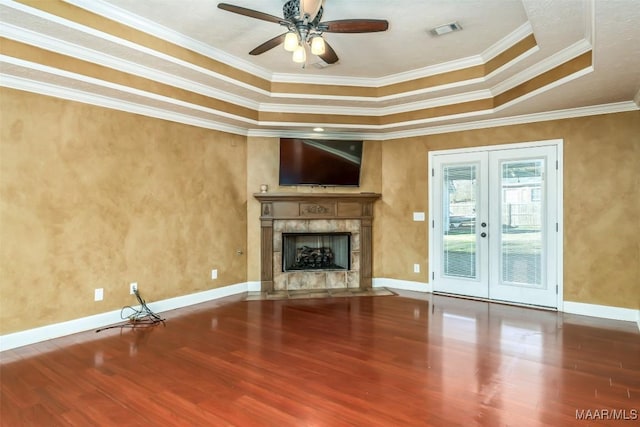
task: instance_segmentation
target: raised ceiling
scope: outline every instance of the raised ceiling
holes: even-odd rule
[[[405,0],[325,0],[323,20],[370,18],[389,20],[389,31],[369,34],[324,34],[341,59],[338,63],[326,67],[319,58],[310,55],[304,67],[291,61],[290,55],[279,46],[257,57],[247,53],[263,42],[285,31],[280,25],[219,10],[216,1],[206,0],[26,0],[14,1],[0,0],[1,34],[0,85],[239,134],[274,136],[310,136],[317,125],[325,128],[327,136],[341,138],[387,139],[473,128],[638,109],[640,85],[640,3],[635,0],[485,0],[409,2]],[[282,17],[283,0],[229,0],[233,4]],[[434,38],[429,32],[430,28],[457,21],[464,30]]]

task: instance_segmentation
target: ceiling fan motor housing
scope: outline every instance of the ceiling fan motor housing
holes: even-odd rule
[[[283,15],[285,19],[295,24],[300,21],[304,21],[304,17],[301,15],[300,8],[300,0],[289,0],[284,4],[283,9]],[[321,5],[315,17],[312,22],[307,23],[313,27],[317,26],[320,22],[322,17],[323,12],[323,8]]]

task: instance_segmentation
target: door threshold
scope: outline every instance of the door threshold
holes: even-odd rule
[[[434,295],[451,297],[490,303],[520,307],[533,309],[554,312],[558,312],[558,308],[537,305],[531,304],[520,303],[508,301],[500,300],[496,300],[488,298],[470,296],[458,294],[449,293],[440,291],[432,291]]]

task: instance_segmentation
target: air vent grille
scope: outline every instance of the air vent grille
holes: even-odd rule
[[[457,22],[447,24],[438,26],[428,31],[434,36],[440,36],[449,33],[462,30],[462,26]]]

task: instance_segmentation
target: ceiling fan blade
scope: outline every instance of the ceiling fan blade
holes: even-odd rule
[[[253,18],[267,21],[279,24],[283,19],[279,17],[250,9],[246,8],[225,3],[219,3],[218,8],[231,12],[246,16]]]
[[[249,54],[252,55],[259,55],[283,43],[285,39],[286,33],[284,33],[273,38],[263,43],[252,50]]]
[[[318,28],[326,32],[341,33],[364,33],[386,31],[388,28],[388,21],[384,20],[370,19],[347,19],[345,20],[340,20],[321,22],[318,26]]]
[[[319,56],[325,63],[329,64],[333,64],[337,62],[339,58],[334,50],[325,40],[325,53]]]

